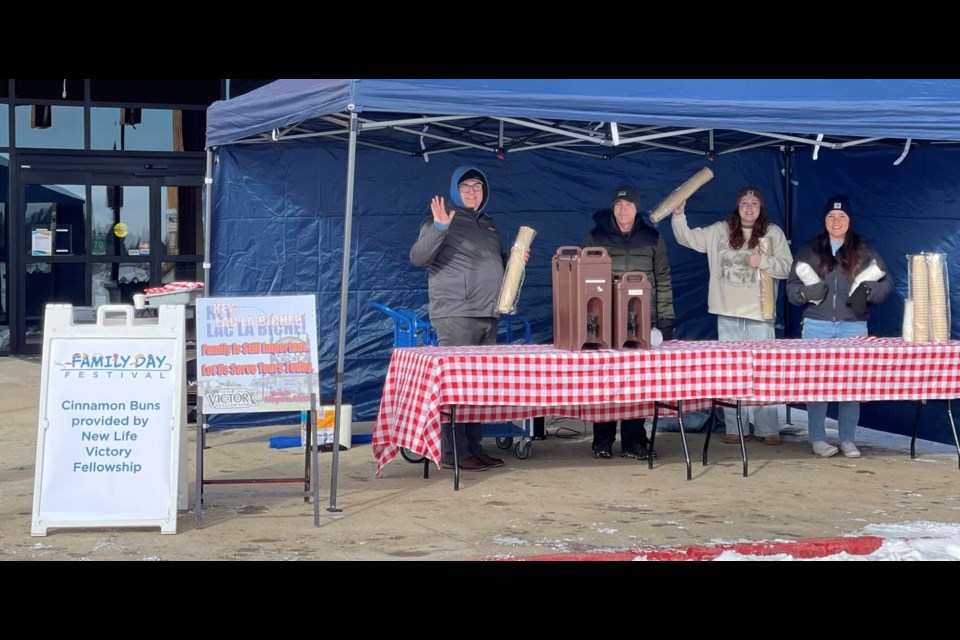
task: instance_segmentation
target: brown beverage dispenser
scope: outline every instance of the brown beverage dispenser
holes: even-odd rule
[[[651,349],[651,283],[644,272],[627,272],[614,280],[613,313],[612,332],[614,349]]]
[[[555,347],[562,348],[573,342],[569,316],[564,310],[569,308],[573,293],[571,285],[572,261],[579,258],[581,251],[579,246],[560,246],[552,259],[553,334]]]
[[[555,347],[566,350],[607,349],[613,344],[611,323],[612,315],[612,280],[611,259],[603,247],[581,248],[565,246],[558,249],[553,261],[554,341]]]

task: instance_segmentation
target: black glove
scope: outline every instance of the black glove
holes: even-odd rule
[[[663,340],[666,341],[671,340],[673,335],[673,325],[662,325],[658,327],[663,337]]]
[[[866,314],[868,301],[869,289],[866,283],[861,283],[850,297],[847,304],[850,306],[856,318],[861,318]]]
[[[803,299],[807,301],[811,300],[816,301],[822,300],[826,297],[827,291],[827,286],[823,281],[802,287],[800,291],[803,295]]]

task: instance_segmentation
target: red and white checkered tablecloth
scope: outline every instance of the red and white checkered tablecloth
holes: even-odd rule
[[[201,289],[205,286],[200,282],[181,282],[171,282],[159,287],[147,288],[143,290],[146,296],[159,295],[177,292],[197,289]]]
[[[753,343],[754,400],[766,403],[851,400],[864,401],[942,399],[960,397],[960,342],[935,343],[909,343],[896,338],[862,337],[843,339],[773,340]]]
[[[403,447],[440,463],[440,414],[456,404],[458,422],[498,422],[545,415],[573,417],[592,422],[653,415],[653,402],[685,401],[684,411],[708,410],[712,399],[753,396],[750,342],[672,341],[654,350],[567,351],[544,345],[505,345],[466,347],[424,347],[395,349],[389,367],[372,442],[379,472]]]

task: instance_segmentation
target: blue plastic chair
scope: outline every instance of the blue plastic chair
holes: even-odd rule
[[[370,306],[392,318],[394,322],[394,347],[414,347],[422,345],[438,345],[438,340],[435,331],[430,323],[419,319],[413,310],[403,308],[395,310],[377,302],[370,302]]]
[[[439,346],[439,340],[436,332],[431,323],[418,317],[415,311],[406,308],[392,309],[380,303],[370,302],[370,306],[386,315],[394,320],[394,347]],[[498,448],[506,450],[512,446],[514,437],[520,438],[515,452],[519,459],[526,459],[530,454],[531,431],[528,427],[531,421],[525,421],[525,427],[519,427],[512,422],[500,423],[487,423],[482,425],[483,435],[494,438]],[[501,315],[499,336],[502,332],[508,345],[514,343],[515,329],[516,324],[520,323],[523,329],[523,344],[532,344],[532,330],[529,321],[521,315]],[[415,463],[423,460],[402,447],[401,454],[407,461]]]
[[[514,344],[514,326],[516,322],[520,322],[524,330],[524,335],[523,344],[532,344],[532,332],[530,323],[525,317],[517,315],[505,315],[500,315],[500,323],[503,327],[505,331],[507,344]]]

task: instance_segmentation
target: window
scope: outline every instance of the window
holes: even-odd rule
[[[0,147],[9,147],[9,123],[8,125],[9,106],[5,104],[0,104]],[[3,166],[6,167],[6,160],[3,161]],[[6,177],[4,174],[4,180]]]
[[[197,187],[179,187],[172,186],[161,188],[161,205],[162,223],[161,230],[166,255],[201,255],[204,249],[201,207],[201,189]]]
[[[97,150],[154,151],[203,151],[204,143],[205,111],[196,111],[155,109],[139,109],[139,122],[135,124],[121,124],[121,118],[137,110],[115,107],[93,107],[91,111],[91,148]]]
[[[31,125],[36,122],[36,114],[32,105],[17,105],[16,110],[16,144],[18,148],[37,148],[82,149],[84,145],[84,131],[83,108],[79,107],[50,105],[50,127],[38,128]]]

